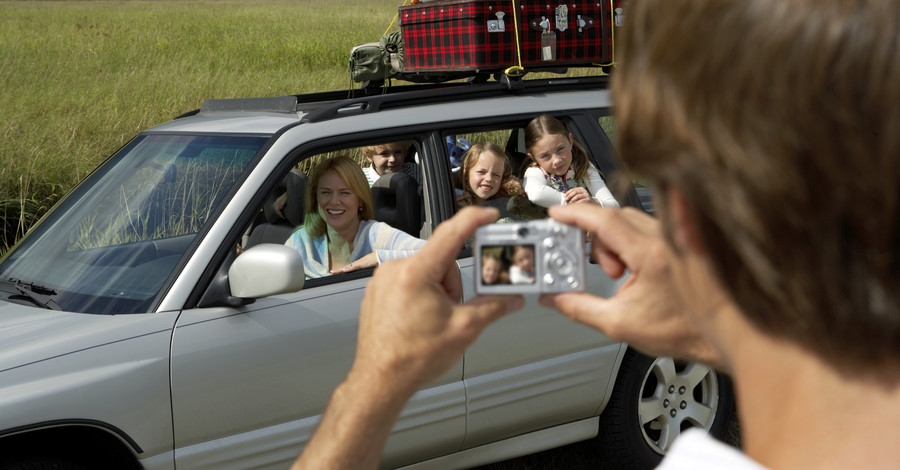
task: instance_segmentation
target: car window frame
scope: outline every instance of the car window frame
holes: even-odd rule
[[[257,216],[259,210],[265,202],[268,195],[277,185],[281,178],[303,161],[327,153],[356,148],[377,142],[388,142],[408,139],[416,149],[410,153],[418,152],[422,160],[422,153],[427,153],[425,142],[431,138],[430,133],[408,129],[393,129],[389,134],[380,129],[351,135],[337,135],[303,142],[286,153],[265,180],[265,184],[259,186],[250,200],[241,210],[241,214],[232,226],[216,254],[211,260],[202,278],[198,282],[185,303],[185,308],[200,308],[204,298],[214,290],[223,288],[222,283],[227,284],[227,271],[236,256],[235,247]],[[375,268],[368,268],[321,278],[307,279],[302,290],[306,290],[352,280],[371,277]],[[422,179],[426,179],[424,169],[421,169]],[[234,299],[236,305],[247,303]],[[430,227],[427,231],[429,236],[434,227]],[[429,210],[426,206],[426,215]]]

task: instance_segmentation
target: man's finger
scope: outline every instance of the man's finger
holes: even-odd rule
[[[522,308],[525,303],[524,297],[520,295],[505,295],[503,296],[496,295],[492,296],[478,296],[463,304],[455,308],[465,313],[465,315],[455,315],[454,319],[458,322],[457,327],[466,330],[471,334],[477,336],[487,325],[506,315]]]
[[[570,292],[558,294],[542,294],[539,299],[540,304],[546,307],[556,309],[574,321],[591,326],[607,334],[608,325],[604,320],[608,318],[612,312],[613,301],[582,292]]]
[[[656,236],[658,230],[654,229],[659,223],[650,216],[631,209],[622,210],[587,204],[577,204],[569,206],[555,206],[550,208],[549,215],[558,221],[576,226],[594,233],[592,242],[596,253],[597,248],[614,256],[608,259],[620,258],[627,268],[634,263],[637,256],[641,256],[647,240],[648,235]]]
[[[462,281],[457,263],[451,262],[447,264],[447,268],[441,280],[441,284],[444,288],[448,296],[452,302],[457,303],[461,301],[463,297],[463,292]]]
[[[635,227],[637,230],[646,235],[657,235],[660,230],[660,225],[659,220],[640,210],[630,207],[625,207],[620,210],[621,216]]]
[[[494,222],[498,219],[499,213],[498,209],[469,206],[463,209],[450,219],[440,224],[428,241],[418,252],[415,257],[426,262],[413,263],[412,269],[441,281],[446,275],[446,265],[454,260],[466,239],[472,236],[478,227]]]

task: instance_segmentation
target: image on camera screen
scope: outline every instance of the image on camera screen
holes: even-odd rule
[[[489,245],[481,247],[481,263],[480,284],[486,286],[491,285],[516,284],[535,285],[535,246],[531,244],[523,244],[521,245]]]

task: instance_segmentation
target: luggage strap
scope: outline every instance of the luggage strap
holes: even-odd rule
[[[522,77],[526,72],[522,66],[521,55],[521,46],[519,36],[518,17],[516,9],[516,0],[511,0],[512,6],[512,14],[514,21],[514,26],[516,49],[517,65],[508,68],[504,70],[504,74],[511,77]]]
[[[398,9],[388,27],[382,36],[386,36],[397,20],[399,16],[399,9]],[[409,0],[404,0],[403,4],[400,6],[406,6],[408,1]]]

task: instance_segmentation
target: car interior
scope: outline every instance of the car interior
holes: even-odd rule
[[[268,194],[256,217],[242,239],[242,247],[247,248],[262,243],[283,244],[294,230],[303,223],[308,182],[307,171],[320,161],[338,154],[346,154],[360,162],[361,169],[369,165],[357,147],[309,156],[294,166]],[[422,238],[426,217],[422,182],[404,173],[395,173],[381,176],[371,187],[375,220],[386,223],[413,236]],[[444,134],[447,145],[452,188],[459,192],[464,188],[460,175],[462,156],[472,143],[484,141],[496,142],[505,149],[515,176],[521,178],[529,162],[525,152],[524,131],[527,121],[507,123],[491,128],[447,130]],[[417,143],[412,143],[405,160],[418,165],[418,175],[422,170],[418,157]],[[497,199],[484,203],[500,209],[502,218],[507,208],[507,199]],[[284,218],[274,211],[275,200],[280,197],[287,197],[283,210]]]
[[[241,245],[244,249],[263,243],[283,244],[298,226],[303,224],[305,213],[305,204],[307,188],[309,183],[307,173],[303,168],[310,168],[316,163],[335,154],[331,153],[312,156],[290,170],[267,195],[253,222],[243,238]],[[424,210],[421,183],[403,172],[381,176],[371,187],[375,220],[386,223],[419,238],[424,220]],[[285,204],[282,210],[283,217],[275,211],[275,201],[280,197],[286,198]],[[411,146],[405,161],[416,162],[415,146]],[[366,166],[367,162],[363,160],[360,167]]]

